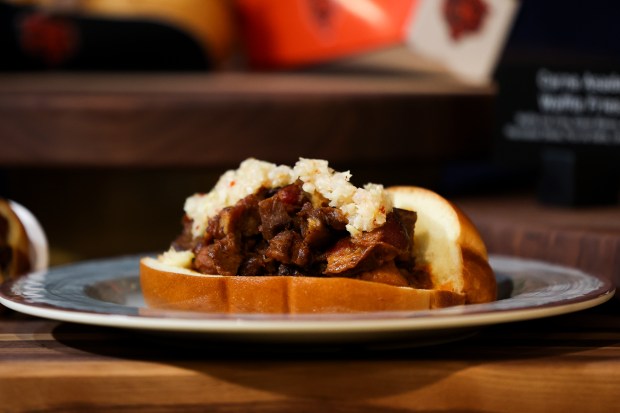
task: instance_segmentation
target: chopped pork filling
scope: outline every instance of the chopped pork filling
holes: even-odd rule
[[[193,221],[186,215],[183,220],[184,228],[182,234],[174,241],[173,246],[176,250],[191,250],[194,254],[192,269],[205,274],[235,275],[240,276],[284,275],[323,277],[349,277],[395,285],[425,288],[424,276],[414,271],[414,260],[412,254],[413,233],[416,219],[415,212],[395,208],[387,214],[386,222],[373,230],[353,236],[346,229],[348,221],[340,209],[328,206],[328,201],[315,207],[309,194],[304,192],[301,180],[292,184],[274,189],[262,189],[243,198],[234,205],[224,208],[210,219],[203,235],[196,237],[192,232]]]

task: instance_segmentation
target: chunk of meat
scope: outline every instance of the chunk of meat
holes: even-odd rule
[[[304,267],[310,263],[311,257],[310,249],[304,242],[300,235],[292,230],[279,232],[275,237],[270,240],[269,245],[265,253],[266,256],[285,264],[293,264],[300,267]]]
[[[204,236],[192,238],[192,221],[185,217],[183,233],[175,241],[177,246],[191,247],[195,254],[193,268],[202,273],[228,275],[292,275],[315,276],[341,276],[354,277],[392,285],[409,285],[420,276],[413,270],[412,239],[416,216],[413,212],[395,209],[387,215],[386,224],[374,230],[353,238],[346,230],[347,219],[339,209],[323,205],[315,207],[303,190],[300,182],[275,190],[261,190],[224,209],[209,220]]]
[[[216,216],[210,220],[207,229],[207,233],[212,237],[216,239],[220,239],[230,234],[246,236],[251,236],[259,233],[260,218],[259,211],[259,198],[255,195],[249,195],[241,200],[233,206],[225,208]]]
[[[328,275],[348,276],[361,272],[383,265],[386,261],[393,260],[397,254],[397,249],[392,245],[382,242],[364,242],[354,241],[350,238],[345,238],[338,241],[335,246],[326,253],[327,264],[323,274]]]
[[[264,200],[259,203],[260,228],[264,238],[268,240],[272,239],[277,233],[287,228],[293,221],[291,217],[288,213],[285,204],[280,201],[277,197],[272,197]]]
[[[239,245],[233,234],[231,234],[221,239],[217,240],[213,243],[199,249],[195,257],[194,265],[199,272],[207,274],[236,275],[239,267],[243,259]]]
[[[285,186],[277,191],[274,197],[280,202],[284,205],[286,210],[289,215],[293,215],[297,213],[303,206],[308,200],[308,198],[302,189],[301,183],[297,181],[297,183]]]
[[[330,207],[323,207],[313,208],[309,202],[304,205],[299,214],[301,221],[300,226],[302,235],[306,244],[312,248],[322,249],[330,245],[337,239],[345,235],[346,227],[348,220],[339,209]]]
[[[272,196],[265,199],[259,203],[258,208],[261,224],[260,228],[264,238],[268,240],[272,238],[280,231],[291,229],[296,224],[293,222],[296,215],[309,200],[301,188],[301,183],[296,183],[284,187],[280,189]]]
[[[384,225],[369,232],[364,232],[358,237],[341,239],[326,253],[327,265],[324,271],[325,275],[341,275],[345,276],[379,267],[385,263],[398,257],[411,257],[412,242],[407,230],[403,228],[398,216],[393,212],[388,214]]]

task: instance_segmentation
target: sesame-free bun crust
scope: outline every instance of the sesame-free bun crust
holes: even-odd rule
[[[470,220],[454,205],[434,192],[418,187],[402,186],[388,188],[394,198],[395,207],[412,210],[417,213],[413,244],[416,267],[428,272],[433,288],[423,289],[394,286],[380,283],[340,277],[250,276],[232,276],[206,275],[180,267],[166,264],[149,256],[140,261],[140,276],[142,292],[148,306],[157,309],[222,313],[325,313],[426,310],[470,303],[492,302],[496,296],[496,282],[488,260],[486,248],[478,232]]]
[[[464,303],[464,296],[447,291],[425,290],[394,286],[372,282],[346,278],[297,277],[289,276],[233,276],[205,275],[193,271],[164,264],[149,256],[140,261],[140,275],[142,291],[147,305],[152,308],[172,310],[225,313],[330,313],[409,310],[424,310],[445,307]]]
[[[466,303],[482,303],[496,300],[496,280],[489,264],[486,247],[477,229],[468,217],[454,204],[434,192],[424,188],[412,186],[397,186],[386,189],[393,195],[394,207],[416,211],[417,217],[414,235],[414,254],[417,265],[425,266],[432,280],[432,288],[451,291],[465,295]]]

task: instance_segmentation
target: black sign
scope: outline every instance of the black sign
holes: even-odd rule
[[[600,0],[587,2],[572,0],[551,0],[543,2],[525,0],[522,6],[496,74],[498,89],[496,125],[497,158],[507,165],[539,170],[541,186],[540,200],[561,204],[578,205],[617,202],[620,155],[620,40],[620,25],[615,21],[620,12],[620,3]]]

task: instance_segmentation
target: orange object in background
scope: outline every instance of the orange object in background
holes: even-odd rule
[[[103,71],[110,70],[133,71],[155,70],[159,71],[196,70],[211,70],[225,67],[236,50],[238,40],[236,15],[232,0],[7,0],[0,0],[0,70],[90,70]]]
[[[415,11],[418,0],[236,0],[242,19],[242,29],[250,65],[254,68],[267,69],[292,67],[316,63],[365,51],[401,43],[404,41],[408,25]]]

